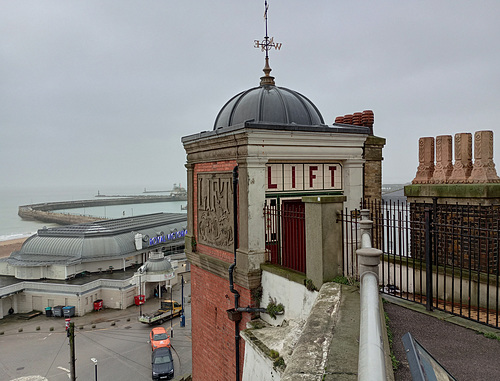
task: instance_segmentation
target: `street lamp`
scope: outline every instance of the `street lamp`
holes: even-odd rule
[[[94,364],[95,370],[95,381],[97,381],[97,359],[95,358],[91,358],[91,360]]]

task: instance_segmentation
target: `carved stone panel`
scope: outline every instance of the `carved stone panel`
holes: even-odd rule
[[[231,252],[234,247],[233,216],[233,204],[232,173],[219,173],[201,173],[197,175],[197,219],[198,243],[208,245],[223,250]]]

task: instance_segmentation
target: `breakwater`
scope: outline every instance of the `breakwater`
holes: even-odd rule
[[[187,195],[149,195],[145,196],[122,196],[111,198],[101,198],[93,200],[83,200],[56,202],[41,203],[19,206],[18,210],[18,214],[21,218],[65,225],[77,224],[91,222],[104,219],[105,218],[83,215],[77,215],[53,212],[55,210],[92,207],[115,205],[119,205],[163,202],[176,201],[187,201]]]

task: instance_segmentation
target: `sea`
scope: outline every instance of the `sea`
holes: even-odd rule
[[[37,203],[64,201],[89,200],[96,199],[96,195],[123,196],[144,195],[146,189],[136,186],[109,187],[101,189],[89,187],[81,187],[68,186],[64,187],[47,187],[33,188],[29,187],[17,188],[0,188],[0,241],[30,237],[43,227],[49,228],[58,226],[57,224],[23,219],[18,216],[18,210],[19,206]],[[182,201],[139,204],[131,204],[60,210],[58,212],[99,217],[110,219],[162,212],[173,213],[187,213],[180,207],[185,207],[188,202]],[[165,186],[164,190],[160,188],[147,189],[148,195],[167,195],[171,187]]]

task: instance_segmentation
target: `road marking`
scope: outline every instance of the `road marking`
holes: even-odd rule
[[[71,372],[69,370],[60,366],[58,366],[58,369],[60,369],[68,373]]]

